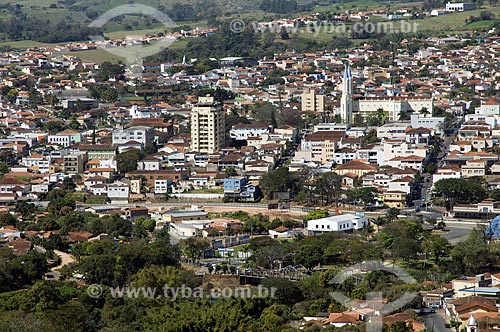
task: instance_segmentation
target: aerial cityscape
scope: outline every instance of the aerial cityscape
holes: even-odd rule
[[[360,0],[164,1],[10,0],[0,2],[0,327],[0,332],[121,332],[128,331],[169,332],[292,332],[296,331],[479,332],[500,331],[500,6],[496,0],[463,2],[428,0],[415,2]]]

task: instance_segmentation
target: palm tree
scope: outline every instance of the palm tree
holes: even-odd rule
[[[428,114],[429,116],[430,112],[426,107],[422,107],[420,111],[420,114],[424,115],[424,117],[427,117]]]

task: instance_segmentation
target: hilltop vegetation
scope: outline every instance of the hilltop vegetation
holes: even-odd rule
[[[178,26],[167,28],[153,18],[142,15],[124,15],[116,17],[99,29],[92,29],[87,26],[106,11],[129,2],[122,0],[108,0],[104,1],[90,0],[43,0],[35,2],[31,0],[0,0],[0,40],[17,47],[13,41],[34,41],[33,46],[37,43],[59,43],[88,40],[90,35],[102,35],[113,38],[134,34],[160,34],[170,31],[190,30],[197,27],[223,27],[210,42],[188,39],[177,43],[169,49],[183,48],[182,52],[170,52],[164,57],[179,59],[179,53],[200,57],[236,55],[245,56],[259,56],[287,50],[320,50],[350,47],[353,39],[362,42],[367,39],[381,38],[384,34],[350,33],[318,30],[313,33],[304,25],[296,31],[287,33],[253,33],[246,31],[239,36],[227,40],[227,24],[232,19],[237,17],[247,21],[247,27],[252,20],[269,21],[279,18],[293,18],[305,14],[319,13],[317,19],[323,22],[334,22],[333,16],[350,11],[354,13],[375,10],[380,10],[386,13],[394,12],[403,7],[415,14],[444,6],[444,1],[430,1],[410,3],[398,2],[389,4],[381,1],[351,1],[345,2],[310,0],[256,0],[248,2],[240,1],[207,0],[163,2],[159,0],[145,0],[136,2],[157,8],[168,15]],[[476,10],[450,14],[437,17],[414,17],[410,22],[417,25],[414,37],[439,36],[468,31],[483,31],[499,24],[500,7],[496,7],[496,1],[492,0],[488,4],[478,3],[480,8]],[[369,22],[375,23],[383,19],[377,16],[370,16]],[[354,19],[345,23],[349,27],[358,21]],[[267,52],[259,52],[263,48]]]

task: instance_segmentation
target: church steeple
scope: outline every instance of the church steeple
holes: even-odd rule
[[[343,121],[348,124],[352,124],[352,110],[353,106],[352,91],[353,88],[351,67],[349,63],[345,63],[344,73],[342,83],[342,94],[340,104],[340,115]]]
[[[466,332],[479,332],[478,325],[476,318],[475,319],[474,314],[471,314],[467,322],[466,327]]]

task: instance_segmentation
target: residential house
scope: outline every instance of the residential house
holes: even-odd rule
[[[224,178],[224,197],[227,197],[231,199],[249,201],[254,201],[260,198],[260,191],[258,186],[248,181],[247,177],[233,177],[229,178]]]
[[[110,200],[114,201],[115,200],[128,200],[129,195],[129,191],[130,189],[128,184],[121,182],[114,182],[116,183],[109,184],[107,190],[107,196]]]
[[[162,165],[161,161],[157,158],[153,156],[149,156],[137,162],[137,170],[142,171],[157,171],[161,169],[162,169]]]
[[[275,239],[284,238],[288,238],[292,237],[293,233],[292,230],[284,226],[280,226],[272,230],[269,230],[269,235],[270,237]]]
[[[432,136],[433,132],[431,129],[427,128],[419,127],[421,128],[407,128],[406,131],[405,136],[406,142],[410,143],[411,144],[425,144],[425,145],[429,144],[430,140]]]
[[[387,207],[401,208],[405,207],[408,198],[408,194],[406,192],[397,190],[390,190],[388,191],[387,191],[382,194],[383,200],[383,204],[389,206]]]
[[[374,172],[379,168],[375,165],[373,165],[360,160],[352,160],[336,167],[333,172],[340,175],[353,174],[360,178],[366,174],[372,172]]]
[[[63,161],[64,159],[63,166],[63,171],[67,174],[78,174],[83,173],[83,172],[85,168],[85,164],[87,161],[87,153],[85,152],[72,152],[74,153],[64,156]]]
[[[139,126],[135,126],[127,128],[114,128],[112,135],[112,140],[113,144],[124,145],[131,141],[137,142],[145,146],[149,143],[153,143],[155,134],[153,127]]]
[[[474,159],[466,161],[466,164],[461,166],[461,171],[462,177],[466,178],[478,176],[482,177],[486,175],[486,171],[487,167],[486,165],[486,161],[477,158]]]
[[[137,171],[132,171],[125,174],[125,178],[129,179],[133,179],[144,178],[146,182],[149,187],[153,188],[156,180],[171,180],[173,185],[182,180],[187,180],[188,176],[187,172],[183,171],[169,171],[165,170],[151,171],[145,171],[147,170],[142,171],[136,170]]]
[[[432,175],[432,179],[433,187],[439,180],[444,179],[452,179],[450,178],[458,179],[462,177],[462,171],[461,167],[454,165],[445,165],[447,166],[439,167],[436,172],[436,173]]]

